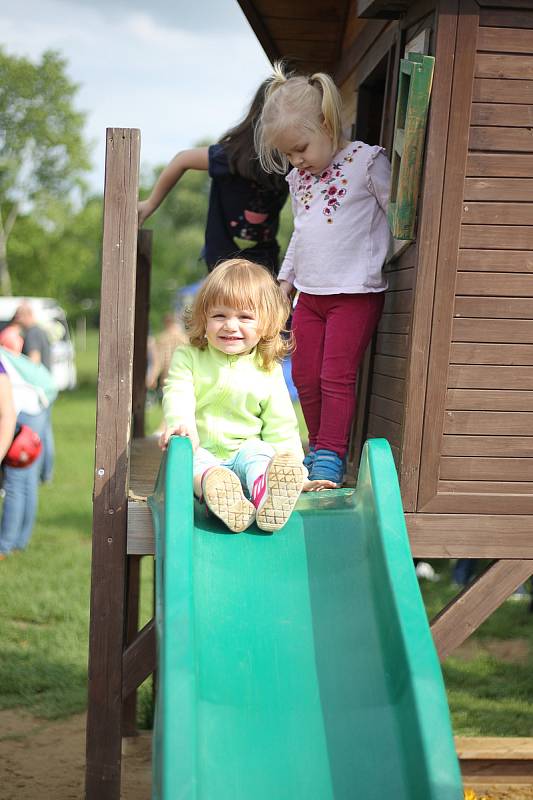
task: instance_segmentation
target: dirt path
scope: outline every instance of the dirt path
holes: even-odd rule
[[[82,800],[84,795],[85,715],[77,715],[66,720],[54,721],[39,720],[17,711],[0,711],[0,800]],[[123,763],[122,798],[126,800],[150,800],[151,773],[150,756],[150,738],[142,734],[138,739],[126,741]]]
[[[85,723],[85,715],[78,715],[69,719],[51,722],[37,719],[18,711],[0,711],[0,800],[82,800],[84,793]],[[150,800],[151,771],[150,758],[150,734],[141,734],[138,738],[127,741],[124,746],[122,792],[122,800]],[[533,800],[533,786],[475,786],[477,800]]]

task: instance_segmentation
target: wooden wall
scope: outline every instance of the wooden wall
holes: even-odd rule
[[[441,226],[420,480],[418,509],[427,512],[485,514],[533,514],[533,193],[533,139],[531,135],[533,75],[533,9],[487,8],[464,2],[465,17],[459,23],[449,143],[448,180]],[[460,55],[459,48],[473,41],[478,41],[471,53]]]
[[[405,406],[406,379],[408,363],[411,324],[415,285],[418,248],[412,243],[400,257],[387,264],[385,271],[388,282],[384,308],[374,346],[369,393],[369,401],[367,425],[367,437],[384,437],[389,441],[396,464],[400,466],[403,422]]]
[[[389,441],[397,466],[401,469],[401,461],[410,340],[418,258],[417,242],[410,244],[400,243],[401,255],[391,258],[385,268],[388,282],[384,311],[379,326],[373,349],[360,373],[358,416],[351,444],[349,461],[352,471],[357,468],[362,444],[367,437],[384,437]],[[399,61],[403,57],[405,45],[423,30],[429,31],[429,53],[433,52],[435,44],[435,2],[424,1],[413,3],[408,14],[400,21],[368,20],[364,29],[347,26],[343,47],[343,57],[335,75],[342,91],[347,115],[356,131],[361,127],[357,118],[357,105],[362,86],[379,64],[386,60],[386,84],[379,141],[370,139],[363,133],[360,137],[372,144],[381,143],[391,156]],[[366,96],[361,93],[361,102],[373,102],[371,89]]]

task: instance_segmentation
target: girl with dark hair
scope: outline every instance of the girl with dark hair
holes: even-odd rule
[[[147,199],[138,203],[139,226],[156,210],[187,169],[206,170],[212,179],[211,184],[203,256],[210,272],[219,261],[244,255],[247,259],[264,266],[277,276],[279,264],[279,246],[276,239],[279,223],[279,216],[288,194],[288,187],[282,175],[265,173],[258,161],[254,145],[254,126],[261,114],[267,82],[263,82],[257,91],[245,117],[221,137],[218,143],[208,147],[200,147],[179,152],[162,171]]]

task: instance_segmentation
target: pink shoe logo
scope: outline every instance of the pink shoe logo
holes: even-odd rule
[[[258,508],[265,494],[266,490],[266,475],[262,474],[255,480],[253,485],[251,499],[252,502],[255,507]]]

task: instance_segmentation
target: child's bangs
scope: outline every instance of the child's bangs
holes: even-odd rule
[[[236,275],[234,274],[231,281],[220,281],[217,286],[212,283],[205,295],[204,300],[204,308],[206,313],[214,306],[225,306],[239,310],[245,310],[254,311],[258,313],[261,311],[261,290],[249,276],[245,275]]]

